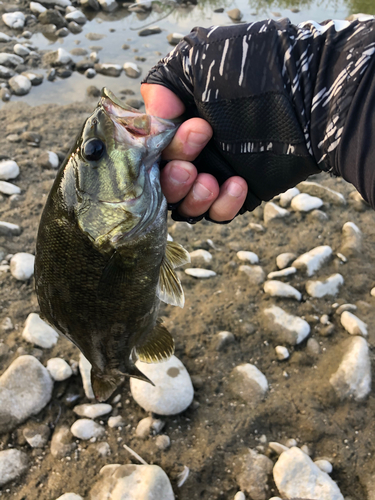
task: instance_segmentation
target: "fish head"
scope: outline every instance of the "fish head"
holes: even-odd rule
[[[98,106],[85,123],[73,154],[74,172],[76,186],[77,204],[75,211],[79,226],[93,241],[99,247],[109,243],[113,248],[124,238],[133,236],[154,220],[158,213],[164,199],[160,188],[158,160],[162,151],[172,139],[177,129],[177,125],[171,121],[151,116],[134,109],[120,102],[111,92],[104,88]]]

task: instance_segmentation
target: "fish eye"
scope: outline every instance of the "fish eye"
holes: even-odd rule
[[[84,145],[82,151],[82,153],[85,159],[89,161],[96,161],[100,159],[103,155],[105,151],[105,144],[100,139],[94,138],[93,139],[89,139]]]

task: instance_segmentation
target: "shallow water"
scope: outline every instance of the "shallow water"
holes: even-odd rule
[[[214,9],[222,7],[226,10],[237,7],[243,12],[243,22],[250,22],[267,18],[287,17],[295,24],[311,19],[320,22],[327,19],[344,19],[350,14],[359,12],[375,14],[375,0],[339,0],[331,2],[320,0],[303,0],[299,2],[291,0],[270,1],[264,0],[198,0],[198,6],[182,7],[175,4],[155,2],[152,12],[148,15],[133,13],[120,6],[114,13],[84,11],[90,20],[84,25],[82,33],[64,38],[50,40],[40,33],[34,35],[30,41],[40,50],[55,50],[60,47],[69,51],[77,46],[91,51],[90,47],[99,46],[103,48],[98,53],[101,63],[115,63],[136,62],[142,70],[142,77],[133,80],[124,74],[117,78],[98,75],[90,81],[82,74],[74,72],[70,78],[63,80],[58,78],[54,82],[44,81],[42,85],[33,88],[27,96],[21,97],[12,96],[12,101],[21,100],[31,105],[50,103],[66,104],[87,99],[85,90],[90,84],[98,87],[107,86],[116,94],[123,89],[131,89],[140,97],[139,90],[141,79],[158,60],[172,49],[166,38],[169,33],[175,32],[186,34],[195,26],[230,25],[231,21],[226,13],[213,13]],[[143,37],[138,36],[138,31],[148,25],[158,25],[163,31],[159,34]],[[104,35],[100,41],[90,41],[86,36],[89,32]],[[145,57],[146,61],[142,62],[134,60],[136,56]],[[124,42],[131,47],[127,50],[121,49]],[[76,61],[83,58],[76,56]]]

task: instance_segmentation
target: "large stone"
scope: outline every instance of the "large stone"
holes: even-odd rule
[[[2,19],[4,23],[5,24],[10,28],[17,29],[21,29],[24,27],[25,23],[25,17],[23,13],[19,11],[15,11],[17,12],[6,13],[2,15]]]
[[[338,273],[330,276],[324,281],[317,280],[313,280],[307,281],[305,286],[307,293],[311,296],[315,298],[320,298],[328,295],[335,296],[339,291],[340,286],[342,286],[344,282],[344,279],[342,275]]]
[[[44,62],[52,66],[62,66],[68,64],[72,61],[71,55],[64,49],[60,47],[60,48],[55,51],[51,51],[45,54],[43,57]]]
[[[232,371],[230,377],[230,385],[232,392],[241,397],[245,401],[251,405],[255,405],[263,399],[268,389],[268,382],[264,374],[254,365],[249,363],[245,363],[237,366]]]
[[[0,65],[0,78],[5,79],[9,79],[16,75],[16,72],[12,69],[2,65]]]
[[[297,289],[290,285],[276,280],[269,280],[264,285],[264,292],[272,296],[288,298],[292,298],[298,301],[301,301],[302,295]]]
[[[90,491],[89,500],[106,500],[109,498],[112,500],[174,500],[175,498],[169,479],[163,470],[158,465],[127,465],[109,464],[100,471],[100,478]]]
[[[17,358],[3,374],[0,378],[0,433],[6,432],[11,430],[31,416],[37,414],[44,408],[51,398],[53,386],[53,382],[46,368],[33,356],[25,355]]]
[[[30,313],[26,320],[22,336],[25,340],[33,344],[43,348],[51,348],[56,344],[59,337],[58,333],[56,331],[40,318],[38,314],[34,313]]]
[[[326,245],[317,247],[299,256],[292,264],[294,268],[305,270],[307,275],[311,276],[318,270],[322,267],[324,263],[328,261],[332,254],[332,248]]]
[[[287,498],[294,498],[324,500],[345,500],[336,483],[311,460],[309,456],[297,447],[293,447],[281,454],[273,469],[273,474],[276,485],[281,495]]]
[[[346,206],[346,201],[344,196],[340,193],[324,186],[318,183],[309,181],[303,181],[296,186],[300,191],[308,194],[314,196],[321,198],[326,201],[335,205],[342,206]]]
[[[26,77],[22,75],[17,75],[10,78],[9,83],[11,89],[12,89],[13,93],[20,96],[28,94],[31,89],[32,85],[30,80]]]
[[[59,29],[67,26],[67,23],[63,16],[56,10],[54,9],[48,9],[40,14],[38,18],[39,22],[44,25],[51,24],[53,24]]]
[[[0,65],[2,65],[8,67],[15,67],[19,65],[19,64],[23,64],[24,62],[23,58],[15,54],[12,54],[4,52],[5,53],[0,53]]]
[[[296,211],[303,212],[309,212],[315,209],[319,208],[323,205],[323,201],[320,198],[312,196],[306,193],[300,193],[292,199],[291,204],[291,208]]]
[[[10,449],[6,450],[0,451],[0,487],[17,478],[27,470],[28,466],[28,458],[27,454],[23,452],[16,449]]]
[[[341,315],[341,324],[349,334],[354,335],[360,335],[367,336],[368,333],[367,328],[367,324],[360,320],[357,316],[346,310]]]
[[[112,64],[106,63],[100,64],[102,63],[98,63],[94,65],[94,67],[95,71],[100,74],[103,74],[107,76],[111,76],[116,77],[120,76],[122,69],[121,65],[117,64]]]
[[[246,492],[252,500],[265,500],[269,497],[268,492],[268,475],[272,473],[273,463],[267,456],[257,453],[255,450],[249,449],[248,453],[240,458],[242,464],[240,473],[236,475],[236,480],[241,490]]]
[[[275,306],[271,306],[263,311],[268,320],[270,330],[272,331],[274,336],[279,340],[294,345],[301,343],[310,333],[310,326],[305,320],[299,317],[289,314],[279,307]]]
[[[71,433],[76,437],[82,440],[88,440],[92,438],[97,438],[102,437],[105,433],[105,429],[99,424],[90,419],[83,418],[74,422],[70,429]]]

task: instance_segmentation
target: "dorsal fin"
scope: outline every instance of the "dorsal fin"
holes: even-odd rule
[[[183,308],[185,300],[183,290],[179,279],[176,275],[173,269],[186,263],[190,262],[190,255],[182,246],[174,242],[168,241],[167,243],[165,255],[160,269],[159,284],[158,282],[157,292],[158,298],[168,304],[175,305]]]
[[[160,320],[159,319],[153,330],[148,335],[144,343],[135,347],[136,354],[141,361],[148,363],[153,363],[167,360],[169,358],[174,354],[174,341],[172,337]]]

